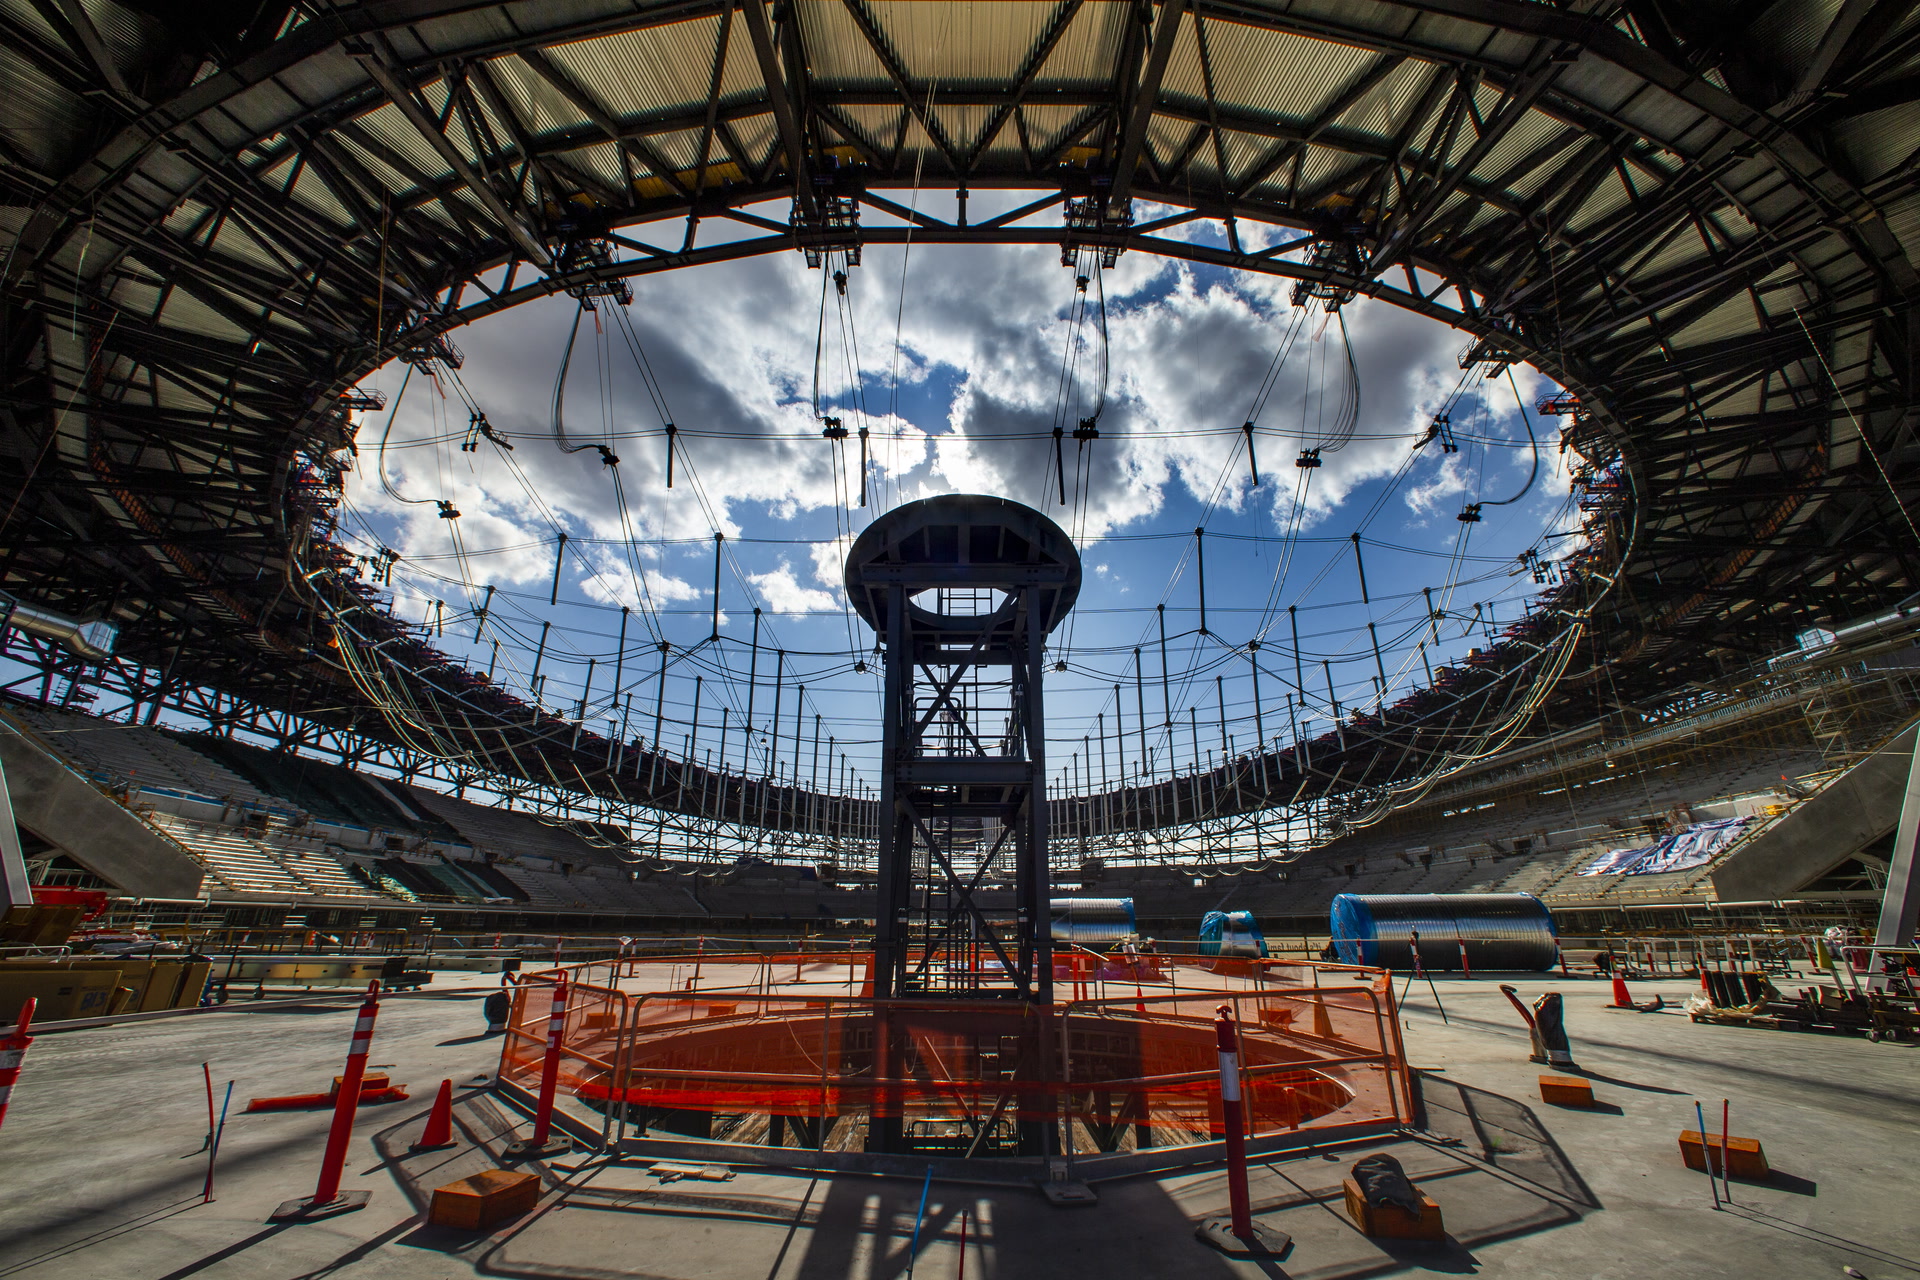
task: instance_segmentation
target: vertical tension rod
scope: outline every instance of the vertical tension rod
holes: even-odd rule
[[[1304,707],[1305,701],[1303,668],[1298,631],[1297,606],[1290,605],[1288,609],[1296,673],[1295,687]]]
[[[1257,467],[1257,460],[1254,441],[1254,425],[1252,421],[1246,421],[1242,427],[1248,452],[1250,473],[1253,488],[1258,488],[1261,482]]]
[[[617,699],[621,689],[624,667],[624,646],[630,611],[629,607],[622,605],[619,635],[616,647],[614,682],[614,692]]]
[[[1202,636],[1209,634],[1207,624],[1204,563],[1204,528],[1195,528],[1198,585],[1199,621],[1199,632]]]
[[[1068,500],[1064,477],[1063,440],[1065,429],[1057,424],[1053,429],[1054,452],[1060,505],[1067,505]]]
[[[664,426],[667,440],[666,471],[666,487],[671,490],[674,486],[674,449],[678,430],[676,425],[669,423]]]
[[[551,623],[543,620],[541,633],[529,682],[529,689],[537,704],[540,688],[540,670],[544,657],[544,653]]]
[[[724,534],[716,531],[714,535],[715,560],[712,599],[712,628],[710,638],[717,641],[720,610],[720,590]]]
[[[860,443],[860,495],[859,506],[865,508],[868,504],[869,429],[864,425],[859,428],[858,435]]]

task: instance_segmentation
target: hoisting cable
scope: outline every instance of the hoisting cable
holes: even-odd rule
[[[1502,500],[1482,500],[1477,506],[1503,506],[1519,502],[1530,492],[1538,476],[1540,457],[1539,444],[1523,401],[1511,372],[1511,365],[1507,365],[1504,372],[1515,397],[1521,421],[1527,433],[1531,448],[1531,464],[1528,478],[1520,490],[1510,498]]]
[[[383,433],[377,455],[377,470],[383,490],[392,498],[402,503],[424,504],[431,499],[410,499],[403,496],[394,488],[387,475],[384,464],[389,441],[396,421],[398,412],[409,385],[415,365],[409,364],[401,385],[390,408],[389,417]]]

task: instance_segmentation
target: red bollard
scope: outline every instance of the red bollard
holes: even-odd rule
[[[1226,1150],[1226,1164],[1231,1218],[1206,1220],[1196,1233],[1202,1241],[1232,1256],[1277,1256],[1284,1253],[1292,1241],[1286,1234],[1257,1227],[1251,1217],[1247,1175],[1244,1114],[1236,1028],[1231,1007],[1225,1004],[1218,1006],[1215,1025]]]
[[[1235,1235],[1245,1238],[1251,1235],[1252,1225],[1247,1184],[1244,1132],[1245,1128],[1235,1024],[1230,1006],[1221,1005],[1215,1024],[1227,1159],[1227,1167],[1232,1227]]]
[[[1471,972],[1466,941],[1461,938],[1458,942],[1462,965],[1463,977],[1471,978]]]
[[[13,1086],[18,1079],[24,1054],[35,1038],[28,1034],[38,999],[29,997],[20,1009],[17,1025],[9,1035],[0,1039],[0,1123],[4,1122]]]
[[[555,1140],[550,1137],[552,1113],[556,1094],[562,1053],[568,992],[566,979],[563,973],[555,982],[533,1134],[528,1140],[511,1144],[506,1151],[510,1158],[535,1157],[571,1152],[571,1141],[564,1137]]]
[[[369,983],[367,998],[358,1013],[350,1045],[350,1051],[335,1098],[335,1108],[316,1189],[311,1198],[284,1202],[269,1217],[270,1222],[312,1220],[365,1207],[370,1197],[370,1191],[340,1192],[340,1184],[379,1006],[379,981]]]

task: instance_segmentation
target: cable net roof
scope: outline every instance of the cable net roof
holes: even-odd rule
[[[308,541],[331,499],[328,459],[353,440],[356,382],[394,357],[458,363],[449,333],[474,320],[559,291],[609,294],[622,279],[772,252],[855,253],[863,243],[1035,243],[1148,253],[1293,278],[1318,299],[1371,295],[1463,328],[1476,362],[1529,361],[1567,388],[1565,441],[1606,484],[1610,528],[1591,582],[1547,602],[1581,616],[1588,640],[1559,667],[1568,688],[1606,668],[1617,699],[1653,698],[1811,626],[1861,617],[1914,591],[1913,314],[1920,111],[1911,100],[1920,18],[1899,4],[1549,6],[1517,3],[898,3],[877,0],[546,5],[414,0],[355,6],[95,4],[0,0],[4,174],[6,589],[38,605],[118,625],[122,658],[144,670],[391,739],[377,696],[334,652],[330,621],[347,602],[307,576],[327,561]],[[973,222],[909,210],[911,189],[1030,192],[1012,212]],[[468,741],[468,729],[435,711],[431,748]],[[1223,227],[1224,245],[1168,234],[1195,219]]]

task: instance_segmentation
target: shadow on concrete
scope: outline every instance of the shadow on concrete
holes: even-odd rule
[[[1772,1214],[1753,1206],[1738,1203],[1725,1206],[1723,1211],[1732,1213],[1758,1225],[1767,1226],[1802,1239],[1833,1248],[1851,1252],[1870,1262],[1920,1272],[1920,1259],[1904,1255],[1827,1232]]]
[[[499,1166],[493,1148],[501,1148],[513,1139],[517,1123],[503,1114],[483,1091],[456,1092],[451,1110],[453,1136],[457,1145],[450,1149],[414,1153],[410,1145],[422,1135],[430,1107],[418,1109],[373,1135],[372,1144],[380,1159],[379,1166],[388,1169],[418,1216],[427,1213],[434,1188]]]
[[[1446,1240],[1439,1242],[1422,1242],[1376,1239],[1372,1243],[1403,1267],[1445,1274],[1477,1274],[1479,1263],[1471,1252],[1451,1235]]]
[[[401,1238],[401,1233],[421,1220],[416,1214],[404,1219],[377,1235],[359,1243],[328,1262],[291,1278],[291,1280],[322,1280],[364,1259],[385,1245]]]
[[[252,1247],[281,1233],[294,1224],[282,1223],[269,1226],[254,1234],[174,1270],[158,1278],[158,1280],[184,1280],[244,1252]]]
[[[1636,1091],[1675,1096],[1689,1096],[1683,1091],[1666,1088],[1660,1086],[1643,1084],[1605,1075],[1588,1069],[1575,1067],[1566,1069],[1569,1073],[1594,1081]]]
[[[443,1227],[423,1222],[412,1231],[398,1238],[396,1243],[404,1246],[442,1253],[454,1257],[477,1252],[483,1247],[496,1243],[496,1232],[479,1233],[455,1228]],[[502,1224],[502,1228],[518,1227],[523,1221],[524,1216]],[[409,1222],[420,1222],[417,1216]]]
[[[313,1186],[314,1153],[324,1138],[324,1129],[316,1129],[312,1111],[258,1113],[245,1116],[248,1140],[256,1146],[223,1146],[218,1168],[221,1186],[256,1176],[286,1181],[289,1198]],[[186,1212],[200,1204],[205,1171],[198,1163],[167,1161],[158,1164],[128,1165],[115,1186],[120,1204],[137,1205],[159,1196],[176,1197],[119,1226],[48,1247],[46,1258],[69,1256],[155,1221]],[[71,1224],[63,1218],[14,1230],[1,1244],[13,1248],[69,1230]],[[23,1270],[9,1253],[0,1257],[8,1266],[0,1269],[0,1277]],[[12,1167],[0,1162],[0,1180]],[[229,1123],[239,1123],[244,1117],[235,1115]],[[234,1144],[234,1134],[224,1140]]]
[[[447,1047],[464,1045],[483,1041],[495,1038],[503,1034],[499,1032],[482,1032],[476,1034],[437,1042],[436,1047]]]
[[[1811,1197],[1817,1196],[1817,1182],[1777,1170],[1773,1170],[1767,1179],[1760,1184],[1791,1193]]]
[[[168,1203],[109,1227],[69,1241],[38,1254],[12,1261],[11,1265],[0,1267],[0,1278],[70,1255],[185,1212],[202,1203],[201,1195],[197,1194]],[[16,1242],[24,1237],[14,1236]]]
[[[1331,1169],[1315,1162],[1290,1171],[1271,1165],[1269,1171],[1294,1187],[1299,1194],[1255,1206],[1261,1224],[1288,1232],[1296,1241],[1289,1280],[1353,1280],[1416,1271],[1463,1275],[1476,1274],[1480,1264],[1472,1249],[1492,1242],[1520,1237],[1579,1220],[1580,1210],[1515,1178],[1504,1176],[1449,1149],[1407,1139],[1378,1147],[1401,1160],[1413,1182],[1441,1206],[1448,1234],[1443,1241],[1421,1242],[1364,1236],[1344,1211],[1344,1193],[1328,1179],[1346,1173],[1347,1163]],[[1356,1158],[1368,1152],[1354,1148],[1345,1157]]]
[[[1155,1180],[1141,1179],[1102,1184],[1099,1205],[1088,1208],[1055,1208],[1035,1189],[935,1184],[928,1194],[924,1218],[919,1218],[922,1187],[912,1181],[841,1178],[827,1184],[812,1232],[808,1235],[792,1280],[897,1280],[919,1266],[934,1276],[957,1272],[963,1217],[967,1226],[968,1269],[1005,1280],[1059,1276],[1064,1273],[1120,1275],[1178,1275],[1184,1280],[1225,1280],[1239,1273],[1232,1263],[1194,1238],[1195,1221]],[[1270,1262],[1261,1269],[1280,1280],[1289,1274]]]
[[[1517,1100],[1452,1081],[1419,1074],[1416,1080],[1428,1132],[1460,1141],[1469,1152],[1507,1175],[1528,1182],[1545,1193],[1580,1209],[1598,1209],[1602,1206],[1561,1149],[1529,1107]]]

